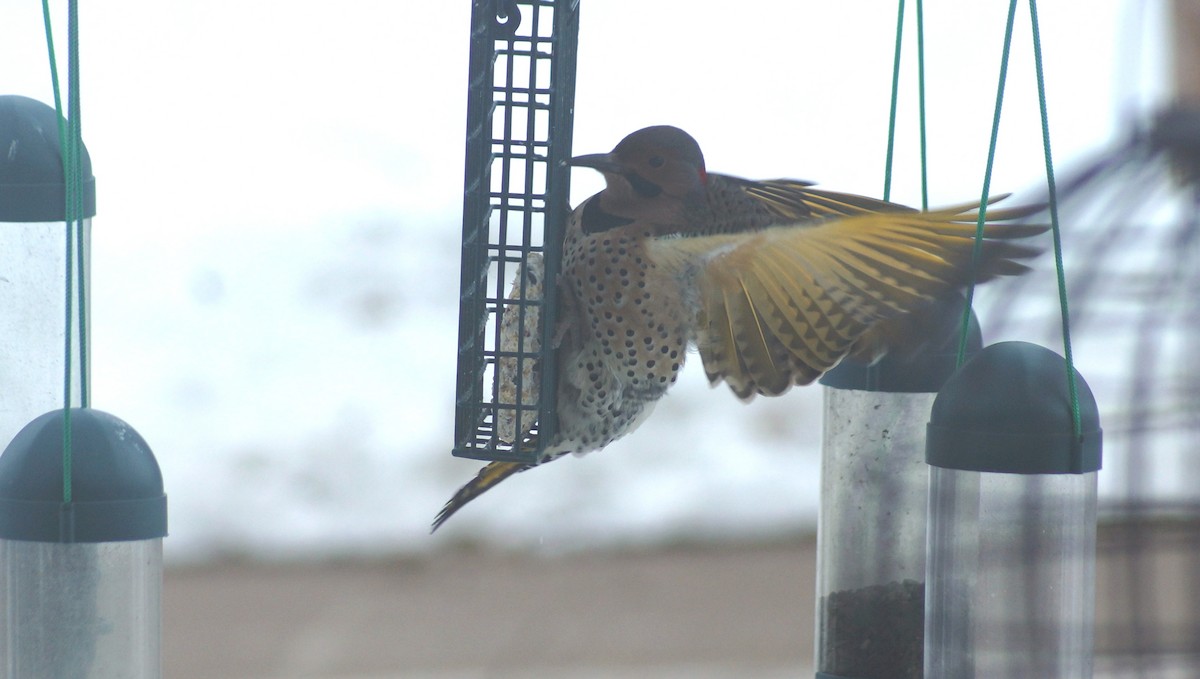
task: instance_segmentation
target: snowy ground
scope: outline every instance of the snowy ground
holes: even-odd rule
[[[506,545],[541,545],[550,550],[686,536],[777,532],[811,524],[815,512],[821,400],[818,389],[798,390],[784,398],[744,405],[725,390],[710,390],[697,363],[638,434],[590,457],[567,459],[510,480],[453,519],[434,539],[427,536],[430,520],[453,491],[473,475],[480,463],[451,458],[455,361],[457,260],[452,225],[405,232],[374,220],[281,238],[240,238],[237,250],[196,251],[191,271],[151,273],[152,278],[175,282],[146,289],[135,318],[122,318],[114,327],[139,329],[131,339],[145,348],[139,360],[116,374],[97,367],[98,384],[135,383],[156,394],[131,421],[158,451],[171,496],[172,532],[169,552],[178,557],[225,551],[295,554],[322,544],[329,552],[424,551],[449,541],[480,540]],[[156,323],[159,308],[187,309]]]

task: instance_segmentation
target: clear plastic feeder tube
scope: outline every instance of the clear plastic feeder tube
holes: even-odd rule
[[[0,604],[4,611],[0,633],[0,656],[5,659],[3,678],[53,677],[153,679],[161,675],[160,620],[162,581],[162,538],[144,540],[74,544],[0,539]]]
[[[896,393],[835,389],[825,389],[825,427],[821,479],[821,507],[818,529],[818,572],[817,668],[828,677],[917,679],[921,676],[928,480],[928,468],[924,460],[924,427],[935,393]]]
[[[1037,474],[991,473],[931,467],[928,614],[926,626],[927,679],[960,679],[964,677],[1088,679],[1092,676],[1097,490],[1097,474]]]
[[[63,406],[63,377],[66,366],[64,340],[66,259],[64,222],[40,222],[22,223],[0,222],[0,262],[3,266],[6,301],[0,312],[0,336],[5,337],[5,359],[0,370],[3,392],[0,397],[0,441],[7,442],[34,417]],[[72,365],[72,404],[80,404],[80,361],[76,358]],[[87,262],[91,220],[86,218],[83,222],[84,245],[83,262]],[[73,289],[73,324],[77,323],[78,311],[82,300],[77,285]],[[73,357],[79,357],[79,329],[76,324],[72,331]]]
[[[0,610],[0,653],[3,679],[26,679],[32,677],[155,679],[161,675],[161,643],[162,538],[166,533],[166,502],[160,469],[146,442],[130,426],[112,415],[93,409],[71,409],[70,427],[74,450],[72,502],[62,501],[64,409],[48,412],[26,425],[0,455]]]
[[[1064,359],[1046,348],[1022,342],[1006,342],[988,346],[961,367],[936,396],[927,430],[926,460],[931,464],[930,479],[925,648],[925,679],[1024,679],[1032,677],[1091,679],[1093,664],[1097,479],[1101,463],[1101,433],[1095,400],[1083,377],[1067,371]],[[1078,421],[1072,413],[1068,374],[1073,375],[1078,395]]]
[[[826,387],[818,538],[816,648],[817,679],[918,679],[922,676],[926,561],[926,540],[929,474],[925,458],[925,427],[936,393],[955,370],[964,299],[949,298],[911,319],[911,337],[928,338],[917,351],[898,347],[877,363],[865,364],[848,357],[820,380]],[[972,313],[967,342],[968,353],[981,347],[979,324]]]
[[[153,678],[161,676],[162,539],[166,534],[166,502],[160,470],[145,441],[126,423],[97,409],[70,407],[83,404],[84,362],[80,313],[86,311],[91,216],[95,214],[95,186],[86,149],[81,149],[81,231],[68,236],[63,156],[58,136],[59,117],[53,108],[27,97],[0,95],[0,265],[5,302],[0,308],[0,331],[5,338],[4,360],[0,365],[0,445],[7,443],[0,462],[0,679]],[[63,453],[69,420],[72,456],[69,469]],[[67,327],[71,327],[71,347],[66,346]]]
[[[5,339],[4,360],[0,365],[0,446],[7,442],[32,419],[64,404],[65,345],[67,253],[66,190],[57,114],[53,108],[36,100],[15,95],[0,95],[0,273],[5,302],[0,308],[0,333]],[[79,357],[78,311],[86,305],[91,218],[95,213],[95,187],[89,155],[84,147],[80,161],[83,171],[82,253],[75,247],[74,260],[83,263],[84,285],[75,279],[71,289],[72,356]],[[70,404],[80,404],[80,362],[77,358],[72,365]]]

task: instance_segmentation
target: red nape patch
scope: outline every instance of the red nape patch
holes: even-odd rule
[[[702,165],[699,169],[699,173],[700,179],[702,184],[707,185],[707,173],[705,168]]]

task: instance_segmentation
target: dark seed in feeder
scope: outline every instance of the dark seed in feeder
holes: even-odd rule
[[[827,627],[823,639],[821,672],[863,679],[920,679],[923,675],[924,583],[911,580],[835,592],[822,599],[823,619]]]

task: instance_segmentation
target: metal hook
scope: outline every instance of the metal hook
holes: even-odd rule
[[[522,18],[520,10],[515,0],[497,0],[493,23],[493,29],[499,34],[510,36],[514,36],[521,23]]]

